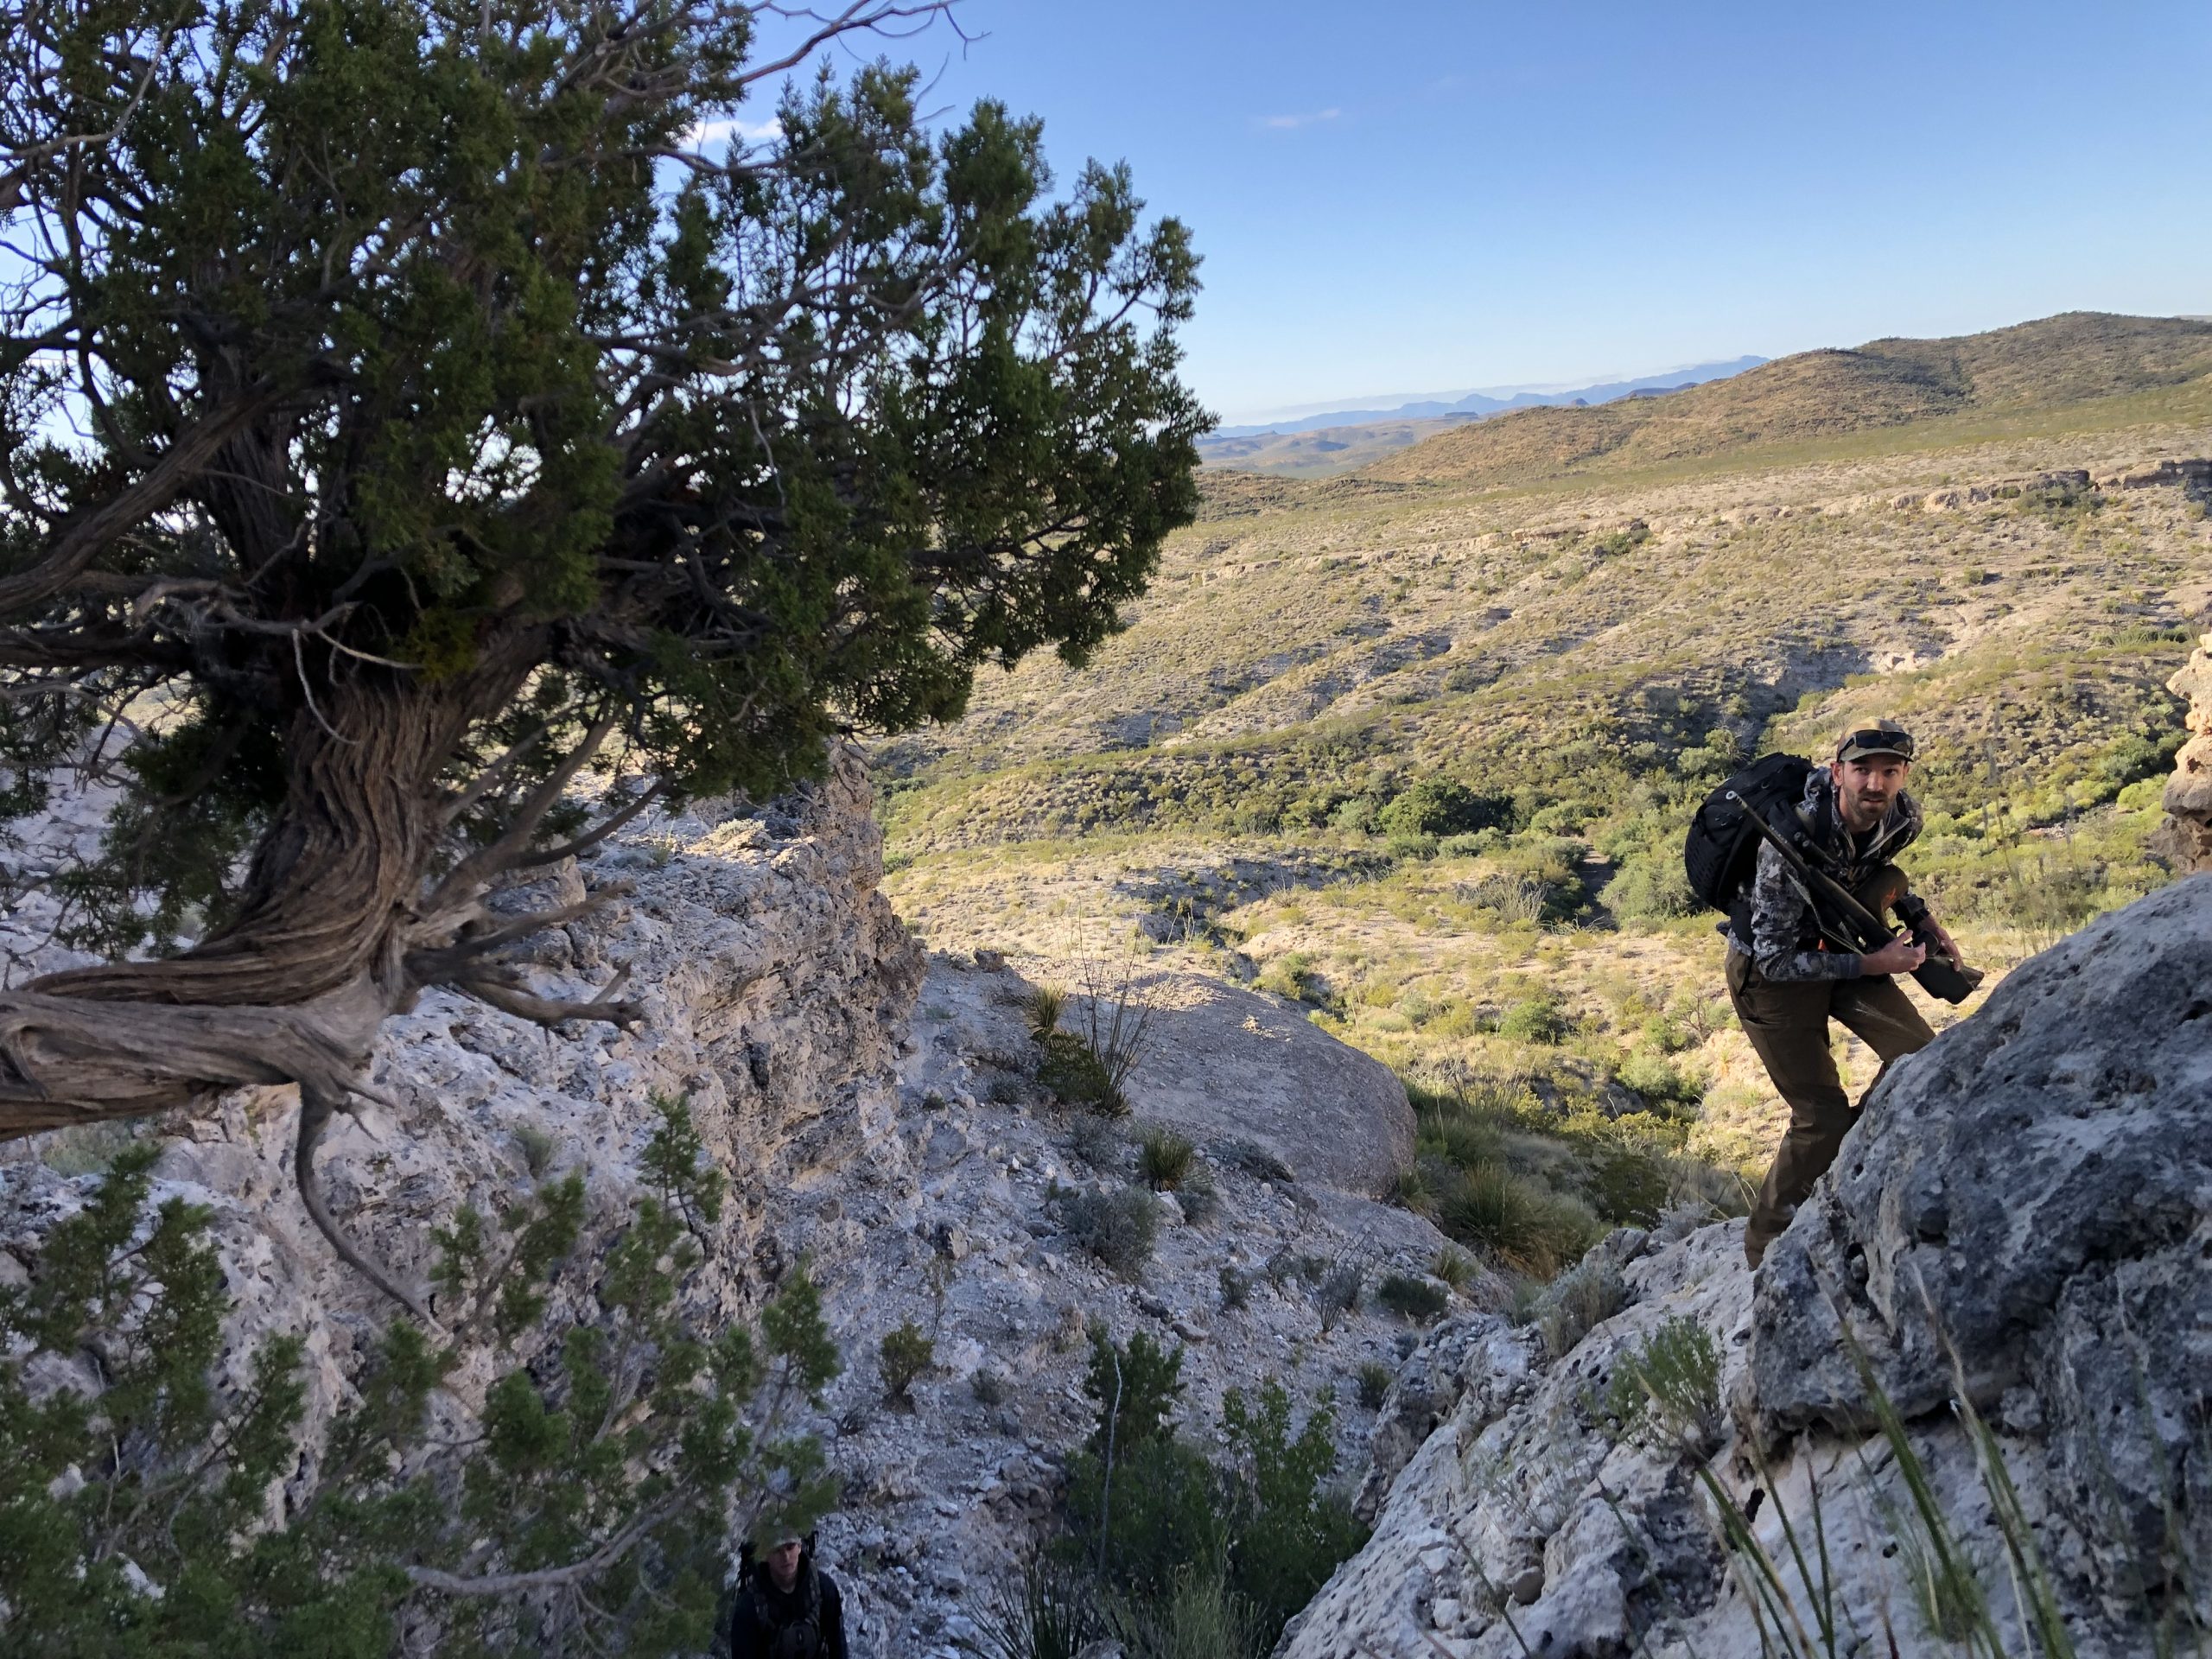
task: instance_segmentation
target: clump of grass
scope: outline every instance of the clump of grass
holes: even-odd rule
[[[1224,1265],[1219,1270],[1218,1279],[1221,1306],[1225,1311],[1234,1312],[1245,1308],[1249,1302],[1250,1279],[1235,1268]]]
[[[1380,1306],[1414,1323],[1427,1323],[1440,1316],[1448,1304],[1449,1294],[1443,1286],[1421,1277],[1399,1273],[1387,1274],[1376,1287],[1375,1296]]]
[[[1360,1364],[1356,1373],[1357,1395],[1362,1406],[1370,1410],[1378,1409],[1383,1402],[1394,1379],[1392,1368],[1379,1362],[1369,1361]]]
[[[1062,1223],[1071,1238],[1115,1272],[1129,1280],[1138,1278],[1153,1255],[1160,1221],[1160,1203],[1147,1189],[1132,1185],[1109,1190],[1072,1190],[1061,1196]]]
[[[539,1125],[527,1121],[516,1124],[512,1132],[512,1138],[530,1174],[534,1178],[542,1178],[550,1168],[558,1147],[557,1138]]]
[[[1453,1291],[1463,1293],[1472,1281],[1476,1271],[1476,1263],[1464,1250],[1446,1244],[1438,1251],[1430,1266],[1430,1274]]]
[[[887,1402],[911,1403],[911,1385],[932,1368],[935,1361],[933,1339],[916,1324],[909,1320],[881,1338],[879,1348],[879,1365]]]
[[[1427,1173],[1417,1161],[1402,1168],[1393,1181],[1390,1195],[1391,1201],[1402,1207],[1416,1213],[1427,1213],[1433,1206],[1434,1187]]]
[[[1197,1148],[1190,1140],[1164,1126],[1147,1126],[1141,1133],[1139,1147],[1140,1174],[1156,1191],[1172,1191],[1181,1187],[1191,1173]]]
[[[987,1367],[980,1367],[970,1376],[970,1392],[977,1403],[988,1407],[995,1407],[1003,1403],[1008,1395],[1005,1379],[998,1371]]]
[[[1074,1154],[1090,1167],[1103,1172],[1118,1170],[1122,1167],[1126,1142],[1122,1134],[1110,1122],[1091,1115],[1077,1118],[1071,1132],[1071,1143]]]
[[[1436,1216],[1440,1230],[1458,1243],[1483,1249],[1509,1265],[1537,1276],[1548,1276],[1588,1247],[1594,1228],[1585,1212],[1538,1185],[1493,1163],[1464,1172],[1440,1195]]]
[[[1678,1317],[1667,1319],[1637,1351],[1624,1359],[1612,1379],[1606,1398],[1606,1412],[1629,1433],[1649,1416],[1662,1433],[1688,1455],[1700,1456],[1719,1439],[1722,1421],[1719,1389],[1719,1353],[1710,1335],[1694,1319]]]
[[[1621,1311],[1627,1304],[1627,1287],[1619,1272],[1609,1262],[1590,1259],[1558,1278],[1538,1300],[1535,1318],[1547,1351],[1555,1359],[1572,1351],[1597,1325]]]
[[[1179,1190],[1179,1198],[1186,1219],[1194,1225],[1205,1225],[1220,1211],[1220,1198],[1211,1173],[1203,1162],[1193,1165]]]

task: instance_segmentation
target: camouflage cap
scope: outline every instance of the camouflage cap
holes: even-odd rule
[[[1877,755],[1890,755],[1909,761],[1914,758],[1915,746],[1911,734],[1898,722],[1885,719],[1847,731],[1838,741],[1836,757],[1838,764]]]

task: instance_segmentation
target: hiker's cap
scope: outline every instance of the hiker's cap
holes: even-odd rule
[[[1914,758],[1915,745],[1911,734],[1894,721],[1879,720],[1866,727],[1851,729],[1839,740],[1836,759],[1839,764],[1878,755],[1890,755],[1909,761]]]

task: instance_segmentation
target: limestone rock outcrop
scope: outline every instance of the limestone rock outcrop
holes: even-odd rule
[[[623,880],[632,895],[532,941],[528,956],[542,991],[588,995],[624,965],[646,1016],[632,1031],[581,1023],[546,1031],[451,994],[434,993],[384,1028],[372,1065],[377,1100],[330,1126],[320,1160],[330,1205],[342,1226],[403,1282],[423,1286],[435,1249],[431,1232],[465,1203],[493,1215],[529,1192],[538,1173],[587,1173],[591,1238],[604,1240],[629,1212],[638,1153],[658,1123],[654,1095],[689,1095],[702,1139],[733,1184],[726,1222],[689,1291],[696,1316],[710,1321],[750,1312],[801,1251],[830,1249],[866,1224],[868,1191],[898,1177],[898,1142],[883,1132],[895,1107],[898,1051],[925,969],[921,954],[876,888],[881,855],[865,769],[846,752],[823,783],[754,814],[706,809],[654,821],[548,878],[558,898]],[[297,1100],[289,1089],[240,1092],[175,1130],[156,1169],[158,1192],[207,1206],[237,1312],[226,1335],[229,1362],[238,1376],[263,1333],[299,1331],[307,1339],[310,1442],[393,1309],[334,1255],[300,1204],[289,1167]],[[19,1143],[0,1183],[0,1273],[33,1266],[44,1229],[80,1201],[74,1170],[98,1163],[99,1147],[46,1138]],[[827,1203],[832,1180],[847,1189],[842,1204]]]
[[[1291,1656],[1751,1655],[1774,1651],[1752,1584],[1764,1571],[1811,1629],[1816,1605],[1836,1610],[1838,1654],[1936,1652],[1919,1561],[1930,1548],[1907,1476],[1931,1495],[2005,1652],[2037,1652],[2016,1585],[2043,1573],[2077,1654],[2119,1659],[2202,1641],[2212,1621],[2212,875],[2196,875],[2136,902],[2017,969],[1982,1009],[1894,1071],[1846,1142],[1837,1165],[1752,1275],[1740,1265],[1740,1224],[1708,1226],[1628,1266],[1626,1306],[1554,1361],[1529,1332],[1462,1321],[1430,1341],[1464,1391],[1387,1489],[1373,1541],[1327,1585],[1284,1643]],[[1719,1363],[1711,1397],[1731,1409],[1716,1443],[1624,1427],[1606,1407],[1613,1382],[1663,1324],[1683,1319],[1704,1332]],[[1433,1404],[1438,1366],[1417,1353],[1401,1374]],[[1727,1511],[1765,1560],[1721,1541]],[[1876,1425],[1885,1401],[1900,1424],[1894,1438]],[[1806,1543],[1817,1513],[1826,1553]]]
[[[2185,721],[2189,737],[2177,756],[2174,772],[2166,784],[2162,802],[2167,817],[2152,838],[2152,849],[2178,874],[2212,870],[2212,633],[2206,633],[2183,668],[2168,681],[2168,689],[2190,701]]]

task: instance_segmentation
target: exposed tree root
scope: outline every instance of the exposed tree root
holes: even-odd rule
[[[384,1268],[357,1247],[331,1216],[317,1181],[315,1167],[315,1149],[334,1110],[346,1109],[321,1090],[302,1086],[300,1092],[301,1109],[295,1146],[294,1171],[298,1190],[309,1215],[339,1256],[429,1328],[440,1328],[423,1302],[399,1285]]]

